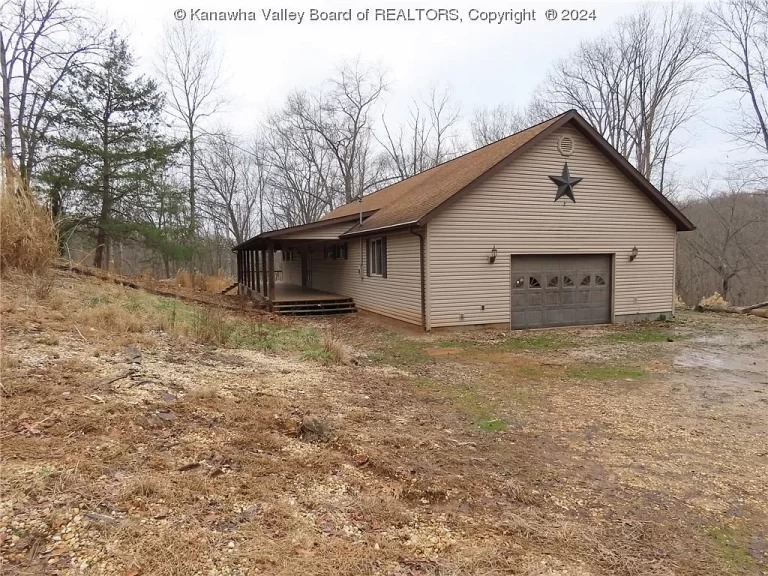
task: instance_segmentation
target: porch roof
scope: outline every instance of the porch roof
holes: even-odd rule
[[[271,247],[278,250],[287,243],[294,245],[298,243],[308,243],[320,241],[334,241],[360,221],[361,215],[357,213],[335,218],[264,232],[237,245],[231,250],[235,251],[265,249]],[[372,212],[362,212],[362,219],[367,218]]]

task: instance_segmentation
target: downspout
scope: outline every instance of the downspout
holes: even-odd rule
[[[426,287],[425,248],[425,238],[423,228],[412,228],[408,230],[419,238],[420,270],[420,280],[421,284],[420,288],[421,304],[421,322],[422,328],[426,331],[427,326],[426,317]]]
[[[363,269],[364,262],[363,259],[363,239],[360,235],[359,242],[359,246],[360,256],[358,272],[360,277],[361,281],[364,280],[365,276]],[[363,211],[362,194],[362,190],[358,197],[358,201],[360,205],[359,214],[359,226],[362,227],[363,219]]]

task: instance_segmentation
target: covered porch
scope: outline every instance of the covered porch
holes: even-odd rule
[[[268,310],[283,314],[301,315],[338,314],[356,312],[354,301],[350,297],[312,287],[312,255],[319,255],[322,260],[330,247],[339,243],[338,232],[331,233],[322,226],[315,230],[318,225],[314,224],[264,233],[234,247],[237,257],[237,278],[238,292],[252,298]]]
[[[304,285],[281,281],[281,271],[276,271],[274,263],[276,250],[238,250],[238,292],[252,298],[269,310],[282,315],[324,315],[353,313],[357,311],[353,299],[346,296],[316,289]]]

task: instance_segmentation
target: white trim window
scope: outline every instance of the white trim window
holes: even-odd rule
[[[371,238],[367,242],[367,268],[368,276],[378,276],[386,278],[387,274],[387,246],[386,237]]]

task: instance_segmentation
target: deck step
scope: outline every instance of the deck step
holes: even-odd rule
[[[355,304],[349,300],[347,301],[323,302],[291,303],[287,304],[281,302],[273,304],[273,309],[287,310],[305,308],[329,308],[346,307]]]
[[[356,307],[349,307],[347,308],[326,309],[324,310],[313,309],[309,310],[307,309],[301,310],[301,309],[286,311],[274,311],[277,313],[284,316],[317,316],[332,315],[353,314],[357,312]]]
[[[273,311],[278,314],[284,315],[301,316],[326,315],[348,314],[357,312],[356,306],[351,298],[340,298],[329,300],[301,300],[281,301],[273,304]]]
[[[274,303],[275,307],[307,306],[318,305],[316,306],[327,305],[347,304],[353,301],[347,297],[343,299],[327,300],[307,300],[279,301]]]
[[[220,294],[224,295],[238,286],[238,282],[235,282],[220,292]]]

